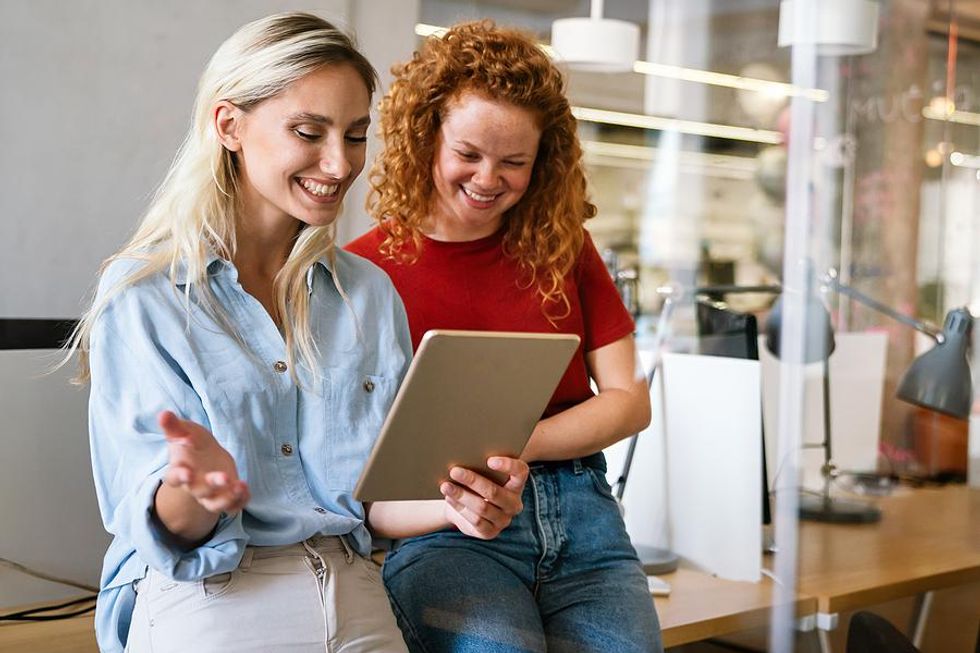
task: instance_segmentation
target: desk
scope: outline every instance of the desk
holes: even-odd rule
[[[881,523],[853,525],[800,522],[800,549],[798,593],[816,598],[818,632],[823,631],[821,646],[830,649],[824,633],[836,627],[839,613],[914,595],[921,595],[919,606],[924,608],[916,626],[921,632],[932,591],[980,580],[980,490],[958,485],[940,488],[900,489],[895,495],[881,499],[877,502],[882,511]]]
[[[772,582],[766,577],[759,583],[728,581],[695,571],[682,568],[662,577],[672,584],[672,591],[670,597],[657,597],[655,601],[663,632],[664,646],[670,647],[763,626],[768,623],[772,600]],[[98,653],[93,632],[93,618],[90,614],[62,621],[41,623],[24,623],[0,625],[0,649],[6,653]],[[797,615],[812,615],[816,610],[816,600],[801,597],[796,602]]]
[[[0,651],[7,653],[99,653],[94,634],[93,613],[58,621],[42,622],[10,622],[0,623]],[[18,608],[3,608],[0,613],[16,612]],[[21,606],[20,609],[43,606],[45,603]],[[61,603],[54,601],[47,604]]]
[[[769,622],[773,601],[773,582],[765,576],[759,583],[725,580],[692,570],[681,568],[672,573],[660,576],[672,586],[670,596],[654,598],[662,630],[664,647],[670,647],[766,626]],[[813,615],[816,611],[816,599],[799,596],[795,602],[795,613],[799,616]]]
[[[953,485],[945,488],[908,490],[878,501],[884,516],[879,524],[847,525],[800,522],[801,547],[798,597],[795,603],[796,615],[816,615],[822,634],[836,626],[838,613],[980,580],[980,490]],[[767,577],[758,583],[727,581],[684,568],[663,577],[672,585],[671,595],[654,599],[661,622],[665,647],[669,647],[767,625],[772,605],[772,583]],[[9,653],[96,653],[91,615],[58,622],[0,625],[0,650]],[[826,636],[820,642],[826,647]]]

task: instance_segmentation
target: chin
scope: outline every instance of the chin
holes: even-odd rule
[[[334,209],[329,211],[319,210],[319,211],[306,208],[299,215],[303,216],[300,220],[311,227],[327,227],[337,222],[341,212],[341,207],[339,206]]]

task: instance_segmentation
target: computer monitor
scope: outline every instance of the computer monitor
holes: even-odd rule
[[[757,319],[754,315],[731,310],[725,303],[706,298],[699,297],[696,303],[696,318],[698,334],[697,347],[698,354],[753,360],[759,360]],[[764,426],[760,432],[762,456],[762,510],[763,524],[768,526],[772,522],[764,432]]]

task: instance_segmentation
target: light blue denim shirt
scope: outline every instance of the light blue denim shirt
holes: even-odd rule
[[[311,324],[321,363],[319,385],[301,368],[299,388],[285,369],[286,353],[283,337],[262,305],[239,285],[235,267],[213,256],[207,266],[209,285],[246,347],[191,299],[189,316],[183,293],[187,279],[157,273],[116,294],[96,322],[91,337],[89,427],[96,488],[105,528],[114,536],[105,557],[96,617],[97,638],[102,651],[123,651],[135,598],[134,581],[143,577],[149,566],[177,580],[195,580],[236,569],[247,545],[292,545],[315,534],[342,535],[363,555],[369,552],[371,538],[364,524],[364,507],[352,497],[353,488],[409,363],[412,350],[404,306],[384,272],[366,260],[338,249],[333,263],[324,259],[308,272]],[[207,427],[236,460],[240,476],[250,485],[251,500],[243,513],[221,518],[208,542],[185,552],[166,539],[151,520],[151,506],[168,460],[167,446],[157,423],[157,413],[167,409]],[[100,298],[143,263],[124,259],[110,264],[99,283]],[[347,295],[348,305],[334,284],[334,274]]]

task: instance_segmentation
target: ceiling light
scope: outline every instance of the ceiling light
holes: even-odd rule
[[[829,92],[822,89],[808,89],[787,83],[702,70],[673,65],[656,63],[636,59],[632,64],[632,70],[636,73],[729,88],[741,89],[788,97],[801,96],[821,103],[829,98]],[[421,37],[442,36],[448,28],[429,24],[419,23],[415,25],[415,34]],[[538,46],[555,59],[559,58],[553,48],[539,42]]]
[[[780,132],[712,123],[708,123],[657,116],[603,110],[599,109],[573,106],[572,113],[578,120],[623,126],[665,131],[675,131],[688,134],[727,139],[772,144],[781,144],[784,138]]]
[[[683,172],[694,172],[732,179],[753,179],[758,166],[755,157],[743,157],[721,154],[710,154],[702,152],[683,151],[671,152],[667,156],[675,157]],[[581,144],[587,161],[602,165],[641,169],[647,169],[661,154],[657,147],[632,145],[602,141],[582,140]]]
[[[641,61],[636,61],[633,70],[638,73],[739,89],[754,91],[771,95],[784,97],[803,96],[815,101],[823,102],[829,98],[829,92],[822,89],[806,89],[787,83],[695,69],[686,68],[679,66]]]
[[[558,60],[576,69],[600,72],[631,72],[637,58],[640,30],[636,24],[620,20],[602,18],[603,0],[591,0],[591,14],[589,18],[574,17],[555,20],[552,25],[551,46],[554,50]]]
[[[780,5],[778,35],[779,47],[789,46],[814,45],[818,55],[839,56],[866,54],[876,50],[879,4],[873,0],[821,0],[812,3],[808,0],[781,0]]]
[[[957,151],[955,151],[950,154],[950,162],[953,166],[980,169],[980,156],[970,155]]]
[[[953,122],[967,125],[980,126],[980,113],[970,112],[953,109],[952,103],[947,104],[945,110],[941,107],[937,108],[936,103],[933,102],[923,108],[922,115],[928,119]]]

